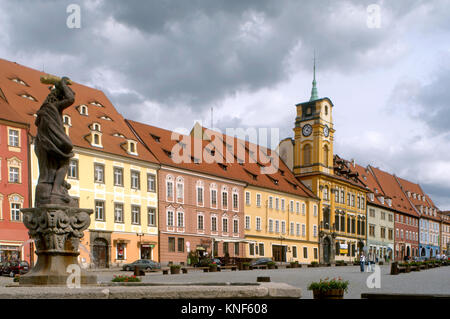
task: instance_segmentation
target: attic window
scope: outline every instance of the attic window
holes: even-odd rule
[[[170,158],[172,158],[172,153],[170,151],[163,149],[164,153]]]
[[[206,148],[206,149],[211,156],[214,156],[215,154],[215,150],[213,150]]]
[[[93,131],[101,132],[101,128],[100,124],[96,123],[93,123],[92,128]]]
[[[89,103],[89,104],[100,107],[105,107],[103,105],[96,101],[93,101]]]
[[[102,147],[101,140],[101,134],[97,133],[92,132],[94,133],[92,133],[91,141],[91,145],[93,146]]]
[[[227,169],[227,165],[226,165],[222,163],[218,163],[218,164],[225,172]]]
[[[149,135],[155,140],[155,141],[159,143],[160,141],[160,137],[152,134]]]
[[[101,116],[100,119],[111,121],[113,120],[109,117],[105,115],[103,116]]]
[[[71,119],[69,115],[63,115],[63,123],[66,125],[71,126]]]
[[[119,133],[114,133],[113,136],[118,137],[125,138],[125,136],[123,134]]]
[[[19,78],[14,78],[10,80],[12,80],[12,81],[25,86],[28,86],[24,81]]]
[[[137,145],[135,141],[133,141],[129,140],[128,143],[128,153],[135,155],[137,155]]]
[[[278,185],[278,183],[279,181],[267,175],[266,176],[276,185]]]
[[[253,180],[257,180],[257,175],[256,175],[245,169],[244,170]]]
[[[280,169],[281,170],[279,170],[282,176],[284,176],[284,171]]]
[[[27,98],[28,99],[36,102],[37,100],[32,96],[28,94],[24,93],[24,94],[19,95],[24,98]]]
[[[88,113],[88,108],[87,106],[83,104],[84,105],[80,105],[79,108],[79,113],[82,115],[86,115],[87,117]]]

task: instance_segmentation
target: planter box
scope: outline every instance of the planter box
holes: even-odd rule
[[[217,267],[209,267],[209,272],[217,272]]]
[[[313,295],[314,299],[344,299],[344,290],[342,289],[332,289],[327,291],[313,290]]]
[[[171,274],[180,274],[180,268],[171,268],[170,271]]]

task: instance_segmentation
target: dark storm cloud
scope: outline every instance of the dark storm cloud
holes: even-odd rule
[[[151,101],[164,104],[170,107],[180,103],[190,106],[200,112],[211,103],[242,90],[253,91],[273,86],[288,79],[292,72],[291,67],[310,70],[313,50],[316,49],[320,70],[335,69],[341,72],[350,72],[369,67],[369,62],[364,59],[365,53],[381,45],[391,30],[387,29],[374,30],[367,28],[365,10],[370,1],[271,1],[267,0],[225,1],[194,0],[190,1],[101,1],[97,7],[81,1],[82,17],[82,28],[74,30],[65,26],[67,17],[66,6],[73,1],[5,1],[9,15],[10,51],[39,55],[43,52],[69,56],[75,59],[72,78],[86,82],[98,68],[114,70],[122,85]],[[104,32],[115,23],[115,27],[124,25],[130,28],[130,38],[137,40],[132,43],[118,38],[114,32]],[[111,97],[114,103],[116,98],[114,93]],[[44,61],[49,66],[53,61]],[[108,85],[100,83],[103,88]],[[65,71],[71,66],[65,66]]]

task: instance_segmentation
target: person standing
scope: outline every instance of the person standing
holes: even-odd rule
[[[361,272],[364,272],[365,259],[365,255],[363,254],[361,254],[360,259],[360,268]]]

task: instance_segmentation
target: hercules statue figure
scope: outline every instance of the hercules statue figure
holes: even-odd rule
[[[71,83],[67,76],[61,79],[53,82],[55,87],[50,87],[51,91],[37,113],[37,117],[35,123],[37,127],[37,133],[35,141],[35,151],[39,164],[39,177],[36,191],[35,208],[43,204],[61,204],[69,206],[74,206],[75,202],[69,195],[70,184],[65,181],[65,177],[68,171],[70,160],[73,155],[73,145],[70,139],[65,132],[62,117],[62,111],[74,103],[75,92],[67,85]]]

